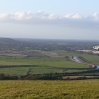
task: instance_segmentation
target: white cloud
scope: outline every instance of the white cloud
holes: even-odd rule
[[[5,20],[9,19],[10,15],[6,13],[2,13],[1,15],[0,13],[0,21],[7,21]]]
[[[79,19],[83,18],[80,14],[76,14],[72,13],[73,14],[68,14],[64,17],[67,18]]]
[[[32,13],[30,10],[29,12],[18,12],[14,14],[7,14],[7,13],[2,13],[2,14],[0,14],[0,20],[2,20],[5,21],[6,19],[9,19],[9,20],[15,20],[16,21],[18,20],[19,21],[19,20],[22,21],[22,20],[25,20],[26,21],[26,20],[33,20],[33,19],[47,19],[47,20],[53,20],[53,19],[56,20],[56,19],[62,19],[62,18],[74,18],[74,19],[79,19],[79,18],[82,18],[82,16],[80,14],[69,14],[64,17],[64,16],[60,16],[56,14],[48,14],[44,12],[41,10],[36,13]],[[5,20],[4,19],[5,19]]]
[[[60,17],[58,15],[54,14],[51,14],[47,17],[50,19],[59,19]]]
[[[99,13],[94,13],[92,16],[88,17],[83,17],[82,15],[78,14],[73,14],[75,13],[64,15],[66,16],[60,16],[56,14],[48,14],[44,12],[41,10],[36,13],[32,13],[31,11],[27,12],[18,12],[14,14],[10,14],[4,13],[0,14],[0,21],[2,22],[6,22],[11,23],[11,22],[15,23],[19,23],[23,24],[21,23],[30,24],[35,24],[33,25],[38,24],[42,25],[45,24],[49,25],[53,24],[51,25],[56,25],[57,27],[57,25],[69,27],[74,27],[81,28],[79,27],[83,28],[81,27],[87,28],[92,27],[90,28],[94,27],[99,28]]]
[[[99,21],[99,13],[95,12],[93,15],[94,19],[97,21]]]
[[[21,20],[19,21],[24,20],[28,20],[32,19],[32,15],[33,17],[32,12],[28,11],[30,12],[18,12],[10,16],[12,17],[9,18],[16,20]]]

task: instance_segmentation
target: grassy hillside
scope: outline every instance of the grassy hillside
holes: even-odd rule
[[[78,81],[74,80],[76,81],[0,81],[0,99],[99,99],[99,85],[98,87],[99,81],[97,80],[82,80],[84,81],[80,80]]]

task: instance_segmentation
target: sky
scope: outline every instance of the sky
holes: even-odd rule
[[[0,37],[15,38],[25,38],[44,39],[66,39],[66,40],[70,39],[75,40],[73,39],[80,40],[99,40],[99,0],[0,0]]]

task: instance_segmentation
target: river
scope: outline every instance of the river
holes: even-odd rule
[[[77,58],[79,57],[74,56],[72,57],[74,61],[78,63],[83,63]]]
[[[96,64],[96,69],[99,69],[99,66],[97,65]]]

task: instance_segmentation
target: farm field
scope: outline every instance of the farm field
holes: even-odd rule
[[[33,58],[29,57],[23,57],[19,56],[21,57],[15,56],[16,57],[12,56],[13,57],[9,56],[0,56],[0,65],[23,65],[25,64],[30,65],[28,64],[39,65],[37,64],[41,65],[45,65],[54,66],[52,65],[56,66],[60,66],[60,65],[64,67],[65,66],[69,64],[69,63],[73,64],[72,63],[71,61],[67,61],[64,57],[69,56],[75,56],[79,57],[80,56],[87,60],[89,63],[98,64],[99,64],[99,56],[97,55],[93,55],[85,53],[76,52],[72,51],[58,50],[54,50],[52,51],[46,51],[45,53],[49,54],[49,53],[53,54],[52,53],[58,54],[56,55],[60,56],[60,58],[56,56],[54,57],[48,57],[44,56],[39,58],[40,57],[36,58],[31,57]]]
[[[57,73],[62,73],[65,68],[52,67],[44,66],[40,66],[32,65],[34,66],[30,65],[24,65],[26,66],[22,65],[17,66],[13,65],[15,66],[4,66],[0,67],[0,71],[1,75],[2,73],[6,75],[15,76],[20,76],[30,74],[39,74],[50,73],[54,73],[59,72]]]
[[[19,80],[15,81],[16,80],[11,81],[12,80],[8,81],[0,81],[0,99],[99,99],[99,88],[98,83],[99,85],[99,80],[78,80],[64,81],[66,80],[60,81],[56,80],[52,81],[48,81],[44,80],[43,81],[37,80],[38,81],[31,80],[27,81],[29,80],[22,80],[24,81]]]
[[[10,67],[6,68],[8,67],[4,68],[0,68],[0,73],[3,74],[7,75],[14,76],[26,75],[29,69],[29,67],[18,67],[12,66],[14,67]]]
[[[49,66],[62,67],[66,67],[70,68],[74,66],[76,68],[81,67],[82,68],[86,67],[86,65],[75,63],[71,61],[68,61],[64,58],[50,58],[46,57],[40,58],[26,58],[16,57],[18,58],[12,57],[8,57],[2,56],[0,59],[0,65],[41,65],[45,66],[43,65]]]
[[[49,57],[35,58],[29,58],[17,57],[1,56],[0,57],[0,73],[4,73],[6,75],[26,75],[29,70],[30,75],[31,74],[36,74],[51,73],[62,73],[68,68],[89,68],[89,66],[84,64],[80,64],[73,62],[69,60],[69,61],[64,58],[53,58]],[[78,70],[73,70],[75,71],[71,70],[74,72]]]
[[[86,53],[75,52],[62,50],[56,50],[55,52],[59,54],[60,55],[67,56],[65,55],[70,56],[79,56],[77,57],[81,56],[86,59],[89,63],[98,64],[99,64],[99,56],[97,55],[93,55]]]
[[[99,62],[99,56],[97,55],[91,55],[84,53],[75,52],[71,51],[59,50],[54,50],[52,51],[46,51],[45,53],[49,52],[48,53],[48,54],[51,53],[55,53],[59,56],[62,56],[60,57],[50,57],[44,56],[40,58],[29,57],[9,56],[0,56],[0,73],[2,73],[6,75],[15,76],[25,75],[29,73],[30,74],[36,74],[53,73],[64,73],[69,72],[67,73],[74,72],[79,72],[86,71],[87,68],[90,68],[88,64],[89,64],[98,64]],[[79,57],[80,56],[84,58],[89,63],[87,64],[81,64],[74,62],[67,58],[71,56],[75,56]],[[66,58],[64,57],[69,56]],[[75,69],[70,69],[73,68]]]

